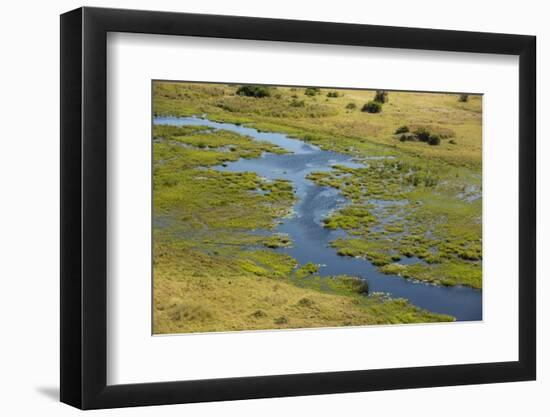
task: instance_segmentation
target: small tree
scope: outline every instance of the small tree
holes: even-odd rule
[[[353,110],[357,108],[357,105],[355,103],[351,102],[346,105],[346,109],[351,110]]]
[[[419,141],[424,142],[428,142],[429,136],[430,138],[430,134],[429,130],[423,127],[420,127],[416,129],[414,133]]]
[[[375,101],[382,104],[387,102],[388,100],[388,95],[387,91],[383,90],[377,90],[375,96],[374,101]]]
[[[308,87],[307,89],[306,87],[304,94],[308,96],[315,96],[321,93],[319,88],[312,87]]]
[[[416,140],[416,136],[413,134],[409,132],[405,132],[407,133],[402,133],[399,138],[399,139],[401,142],[410,141],[414,141]]]
[[[462,102],[467,102],[469,98],[469,95],[465,94],[461,94],[459,98],[459,101]]]
[[[361,110],[364,112],[371,113],[380,113],[382,110],[382,105],[378,102],[373,100],[368,102],[363,106]]]
[[[251,97],[260,98],[267,97],[271,95],[271,89],[268,87],[256,85],[245,85],[238,88],[236,92],[237,95]]]

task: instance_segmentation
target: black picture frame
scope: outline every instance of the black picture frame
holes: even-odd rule
[[[89,409],[291,396],[532,380],[536,378],[536,81],[536,38],[531,36],[288,20],[83,7],[61,15],[61,310],[61,401],[82,409]],[[106,41],[108,32],[121,32],[277,41],[514,55],[519,56],[519,246],[519,361],[506,362],[265,376],[107,386],[107,180]]]

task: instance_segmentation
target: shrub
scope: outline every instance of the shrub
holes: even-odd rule
[[[439,135],[435,134],[431,134],[428,139],[428,144],[431,145],[439,145],[441,141],[441,137]]]
[[[407,132],[400,135],[399,139],[401,142],[410,141],[415,141],[417,140],[416,136],[412,133]]]
[[[470,97],[466,94],[461,94],[459,97],[459,102],[467,102],[469,98]]]
[[[453,139],[452,139],[448,142],[451,144],[455,145],[458,143]]]
[[[307,89],[306,87],[304,94],[308,96],[315,96],[321,93],[319,88],[309,87]]]
[[[396,134],[408,133],[409,131],[409,127],[405,125],[400,127],[395,131],[395,135]]]
[[[420,128],[416,129],[414,133],[416,137],[419,141],[426,142],[428,142],[430,135],[430,134],[429,130],[423,127],[418,127]]]
[[[388,95],[387,91],[383,90],[377,90],[375,96],[374,101],[375,101],[382,104],[387,102],[388,100]]]
[[[371,113],[380,113],[382,109],[382,105],[378,102],[374,101],[369,101],[362,107],[361,111]]]
[[[259,98],[268,97],[271,95],[271,90],[269,87],[254,85],[245,85],[238,88],[236,92],[237,95],[251,97]]]
[[[327,97],[331,98],[335,98],[339,97],[339,93],[335,91],[332,91],[327,93]]]
[[[351,110],[353,110],[357,108],[357,105],[355,103],[351,102],[346,105],[346,109]]]
[[[449,139],[455,137],[456,133],[451,129],[446,127],[442,127],[438,125],[426,125],[421,124],[417,125],[409,125],[409,130],[415,133],[417,132],[426,132],[430,134],[435,134],[439,135],[443,139]]]

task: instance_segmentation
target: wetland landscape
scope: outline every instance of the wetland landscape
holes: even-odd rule
[[[153,166],[153,333],[161,334],[471,321],[482,320],[482,95],[442,93],[153,81],[152,114]]]

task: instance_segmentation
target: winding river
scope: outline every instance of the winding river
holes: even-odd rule
[[[448,314],[460,321],[482,320],[482,292],[469,287],[459,286],[451,287],[437,286],[380,273],[368,260],[337,255],[336,250],[330,247],[329,243],[338,237],[347,236],[344,230],[331,230],[324,228],[322,220],[331,211],[348,203],[347,199],[340,194],[339,190],[318,185],[305,178],[310,172],[331,170],[334,164],[360,168],[364,165],[354,161],[352,156],[324,150],[300,140],[292,138],[283,133],[261,132],[253,128],[234,124],[213,122],[205,118],[191,117],[182,118],[170,117],[154,117],[154,124],[187,125],[196,125],[228,130],[260,140],[270,142],[290,151],[292,153],[280,155],[267,153],[256,159],[243,159],[220,166],[215,169],[237,172],[248,171],[270,179],[285,179],[290,181],[295,188],[297,199],[292,217],[282,219],[274,231],[288,234],[293,242],[292,247],[276,249],[292,256],[302,265],[308,262],[322,265],[319,272],[321,276],[344,274],[360,277],[368,281],[369,291],[389,293],[393,297],[401,297],[420,307],[433,312]],[[416,258],[403,258],[400,263],[423,262]]]

